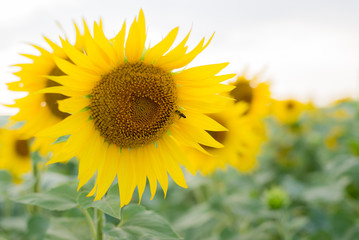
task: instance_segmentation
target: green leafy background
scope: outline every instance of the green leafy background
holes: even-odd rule
[[[55,240],[92,239],[90,227],[86,219],[86,214],[92,218],[97,208],[104,212],[106,221],[103,231],[105,239],[206,239],[210,240],[223,239],[262,239],[266,240],[285,239],[332,240],[330,239],[358,240],[359,231],[359,103],[352,101],[347,101],[331,107],[320,108],[306,112],[294,124],[282,124],[271,115],[266,120],[268,139],[258,156],[259,168],[251,174],[242,174],[229,167],[226,171],[217,171],[210,176],[192,175],[186,173],[188,189],[179,188],[171,180],[166,200],[160,190],[151,202],[149,188],[146,188],[144,196],[139,206],[136,193],[132,203],[124,207],[121,212],[117,184],[113,184],[104,199],[94,202],[92,198],[86,197],[93,183],[88,184],[77,193],[77,160],[72,160],[67,164],[54,164],[47,167],[41,176],[41,192],[33,193],[34,180],[31,174],[25,176],[25,181],[21,184],[13,184],[10,175],[4,171],[0,171],[0,239],[51,239]],[[35,153],[33,158],[39,158]]]

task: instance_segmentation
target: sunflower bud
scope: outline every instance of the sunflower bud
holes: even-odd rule
[[[273,210],[280,209],[289,205],[289,197],[287,193],[281,188],[276,186],[274,186],[269,189],[266,190],[264,194],[264,200],[266,204],[268,207],[269,208]]]

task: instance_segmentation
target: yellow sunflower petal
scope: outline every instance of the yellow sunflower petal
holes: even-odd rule
[[[82,122],[88,121],[89,115],[87,112],[82,112],[70,116],[65,119],[57,124],[41,131],[37,134],[36,135],[40,137],[44,136],[45,137],[54,137],[58,136],[58,137],[67,135],[71,134],[72,131],[77,131],[75,130],[81,129],[81,125],[78,124]]]
[[[186,69],[175,75],[175,79],[178,81],[188,81],[195,82],[207,79],[212,77],[217,74],[229,64],[230,63],[221,63],[219,64],[215,64],[200,66],[187,69]]]
[[[98,174],[96,182],[97,186],[97,190],[95,200],[100,200],[104,195],[107,191],[109,187],[110,187],[116,176],[118,167],[118,160],[117,147],[113,145],[104,148],[105,150],[103,160],[103,162],[100,167],[98,171]]]
[[[117,65],[118,61],[113,47],[109,40],[106,38],[103,32],[99,26],[95,23],[94,26],[94,39],[98,46],[105,52],[108,57],[111,64],[111,66],[113,66]]]
[[[168,172],[171,177],[176,183],[178,185],[184,188],[187,188],[187,185],[181,169],[178,163],[177,163],[173,160],[173,156],[174,156],[172,152],[164,150],[164,149],[168,149],[168,146],[165,145],[169,144],[165,141],[159,141],[159,148],[164,148],[158,153],[162,154],[163,159],[166,159],[165,163],[168,170]]]
[[[124,47],[125,39],[126,27],[126,23],[124,22],[121,30],[116,36],[113,40],[113,47],[115,51],[119,64],[120,63],[124,61]]]
[[[66,54],[72,62],[79,66],[80,66],[85,69],[82,71],[86,71],[89,73],[87,74],[86,75],[86,79],[92,80],[94,77],[93,75],[102,73],[103,71],[101,68],[92,63],[88,56],[85,55],[79,50],[64,40],[62,43],[63,45],[64,50]],[[66,64],[61,61],[60,62],[59,64],[65,64],[65,69],[69,68]],[[68,71],[64,73],[72,73],[70,72],[72,71],[68,72]]]
[[[186,54],[181,58],[176,60],[177,61],[172,61],[166,64],[162,64],[161,67],[165,69],[171,69],[169,70],[176,69],[177,69],[185,66],[190,63],[193,59],[207,47],[211,41],[214,35],[214,33],[204,46],[202,46],[204,43],[204,37],[202,40],[193,50]]]
[[[101,158],[101,154],[103,146],[103,140],[97,132],[93,131],[91,131],[92,137],[91,137],[87,147],[82,151],[80,153],[80,159],[79,170],[78,179],[80,180],[78,188],[79,189],[87,182],[92,178],[95,173],[97,169],[97,162],[102,159]]]
[[[131,200],[132,196],[135,186],[134,171],[133,166],[131,162],[131,157],[130,150],[124,149],[123,149],[120,155],[118,171],[117,175],[118,179],[119,188],[121,201],[121,207],[128,204]]]
[[[125,47],[125,53],[128,61],[130,62],[134,62],[139,61],[142,55],[143,51],[145,47],[146,35],[145,21],[144,16],[142,9],[141,8],[137,21],[135,19],[130,28],[128,36]]]
[[[153,47],[147,50],[146,54],[144,58],[144,63],[149,64],[153,63],[154,62],[166,52],[167,52],[172,45],[178,33],[179,28],[177,27],[176,27],[160,42]]]
[[[155,173],[156,177],[164,192],[165,197],[167,192],[168,186],[168,177],[167,173],[165,169],[163,169],[165,165],[164,165],[167,160],[160,157],[159,151],[157,147],[154,145],[149,145],[145,147],[145,149],[148,155],[149,165],[150,166],[152,171]]]
[[[63,112],[64,112],[73,113],[71,114],[77,113],[84,109],[90,104],[90,100],[88,98],[82,97],[78,97],[80,98],[69,98],[62,100],[59,101],[59,110]]]

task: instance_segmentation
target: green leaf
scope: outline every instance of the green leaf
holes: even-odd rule
[[[31,153],[31,158],[34,163],[37,163],[42,161],[43,159],[39,153],[40,152],[36,151]]]
[[[60,198],[54,195],[52,195],[45,193],[34,193],[21,197],[15,198],[14,201],[24,204],[33,205],[41,207],[50,210],[56,210],[61,211],[70,209],[76,206],[77,204],[69,200],[64,198]]]
[[[89,110],[90,108],[91,107],[87,106],[85,107],[81,110],[80,111],[80,112],[84,112]]]
[[[78,182],[76,181],[71,181],[57,186],[47,191],[48,194],[53,195],[58,197],[67,199],[73,201],[71,202],[76,202],[77,197],[78,193],[77,190]]]
[[[91,239],[92,236],[88,224],[84,218],[74,218],[62,217],[58,217],[56,218],[52,218],[51,220],[51,224],[47,232],[46,237],[47,240],[68,240]]]
[[[92,207],[93,207],[94,197],[87,197],[88,192],[87,191],[83,191],[81,192],[80,192],[77,199],[77,204],[78,202],[79,206],[85,209]]]
[[[28,235],[29,239],[40,240],[44,239],[45,237],[46,232],[50,224],[49,220],[47,217],[40,215],[33,215],[29,220],[27,224],[28,230]]]
[[[116,226],[111,223],[106,223],[106,224],[103,229],[104,234],[108,236],[117,240],[133,240],[137,239],[136,236],[131,233],[127,232],[124,229],[116,227]]]
[[[77,206],[76,197],[77,199],[77,193],[76,188],[77,182],[71,182],[56,187],[49,190],[45,192],[39,193],[34,193],[28,194],[24,196],[13,199],[15,201],[24,204],[34,205],[50,210],[56,210],[60,211],[67,210],[73,208]]]
[[[342,179],[338,180],[334,183],[324,185],[320,186],[312,186],[306,190],[303,194],[303,199],[308,202],[315,201],[327,202],[330,203],[339,202],[343,200],[344,189],[348,184],[348,179],[346,178],[340,178]]]
[[[25,121],[21,121],[17,122],[9,127],[9,129],[14,130],[20,129],[25,123]]]
[[[144,207],[137,205],[132,204],[124,207],[123,210],[122,220],[119,226],[115,227],[114,225],[108,224],[105,226],[104,231],[105,234],[116,239],[158,239],[156,240],[164,239],[168,240],[173,239],[182,239],[173,229],[167,221],[163,218],[154,212],[146,210]]]
[[[0,127],[4,127],[8,122],[10,116],[0,116]]]
[[[1,216],[0,221],[0,229],[5,229],[12,232],[20,232],[25,233],[27,228],[27,221],[28,221],[27,217],[23,216],[15,217],[9,217]]]
[[[78,204],[83,208],[88,208],[93,207],[99,209],[105,213],[109,215],[118,219],[121,219],[121,213],[120,200],[118,188],[118,185],[113,185],[109,190],[105,197],[102,199],[98,201],[94,201],[94,197],[87,197],[85,196],[89,193],[85,191],[84,191],[79,194],[77,200]]]
[[[62,136],[56,139],[56,141],[51,144],[56,144],[64,142],[66,142],[71,135],[64,135],[66,136]]]
[[[10,173],[8,171],[0,170],[0,185],[6,184],[10,184],[12,181],[12,177]]]
[[[6,199],[10,197],[8,196],[15,190],[14,185],[12,182],[12,178],[11,174],[7,171],[2,171],[1,169],[0,174],[0,203]]]

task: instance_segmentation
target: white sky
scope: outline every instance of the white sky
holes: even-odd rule
[[[335,99],[348,96],[357,97],[359,93],[359,1],[307,0],[297,1],[275,0],[202,1],[188,0],[156,0],[152,1],[90,0],[14,0],[3,2],[0,11],[0,103],[10,103],[17,96],[7,90],[5,82],[17,80],[11,73],[15,69],[8,66],[17,63],[21,63],[26,60],[17,53],[36,53],[26,43],[32,43],[45,47],[46,43],[42,38],[43,34],[54,40],[62,33],[55,21],[60,23],[70,39],[74,33],[72,21],[80,22],[83,17],[90,22],[102,18],[107,36],[111,37],[118,32],[124,20],[131,23],[141,7],[144,10],[148,32],[152,45],[158,41],[176,26],[180,26],[180,37],[184,37],[192,26],[191,38],[188,43],[192,49],[204,35],[207,39],[214,31],[216,34],[211,44],[191,65],[197,65],[224,62],[231,63],[222,73],[237,73],[248,67],[251,75],[266,68],[264,77],[270,79],[272,84],[272,96],[279,99],[294,98],[301,100],[312,100],[321,105],[326,104]],[[0,115],[15,113],[14,111],[0,106]]]

